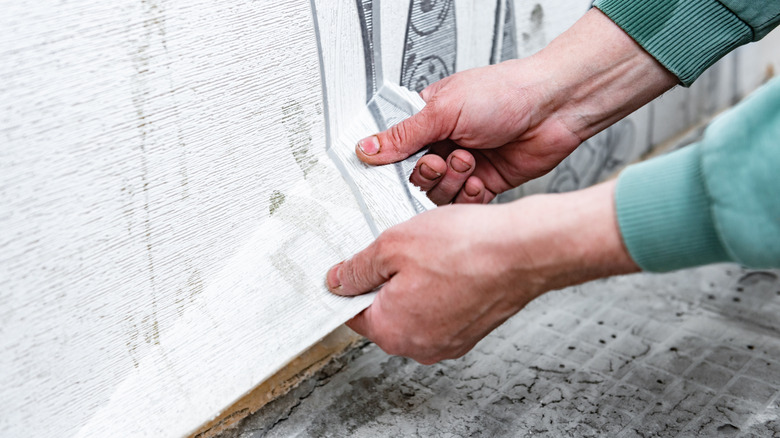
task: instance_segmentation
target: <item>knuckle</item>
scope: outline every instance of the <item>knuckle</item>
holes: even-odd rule
[[[400,332],[396,324],[391,320],[383,318],[379,318],[374,321],[374,338],[371,340],[385,352],[390,355],[399,355],[403,354],[404,346],[402,342],[404,338]]]
[[[389,250],[390,241],[394,239],[392,228],[390,228],[381,233],[373,243],[376,253],[380,255],[387,253]]]
[[[425,112],[429,114],[435,114],[441,111],[446,105],[442,105],[447,99],[447,94],[446,89],[440,88],[432,95],[431,95],[425,106],[421,112]]]
[[[375,247],[376,261],[381,264],[384,264],[388,261],[393,260],[397,252],[397,249],[402,238],[402,234],[392,227],[381,234],[374,243]]]
[[[376,342],[379,347],[389,355],[403,355],[403,348],[401,344],[397,339],[391,338],[387,338]]]
[[[446,139],[453,129],[449,129],[448,122],[451,118],[448,105],[443,104],[441,100],[434,98],[419,114],[414,121],[418,126],[419,129],[434,133],[434,141],[441,141]]]
[[[444,359],[439,348],[437,346],[435,340],[428,336],[413,336],[410,340],[411,346],[410,350],[414,352],[414,354],[410,355],[415,361],[425,365],[432,365]]]
[[[339,280],[344,288],[350,288],[355,287],[356,283],[357,276],[355,271],[356,265],[353,260],[348,260],[344,262],[339,270]]]
[[[454,351],[448,352],[444,358],[441,360],[446,359],[457,359],[462,357],[469,351],[465,350],[456,350]]]
[[[401,153],[401,148],[408,140],[408,130],[407,126],[410,122],[409,123],[408,119],[393,126],[386,131],[387,137],[388,142],[386,142],[393,152],[397,153]]]
[[[445,351],[443,352],[445,356],[444,359],[457,359],[465,355],[473,348],[474,344],[458,339],[452,339],[449,344]]]
[[[383,233],[373,244],[375,249],[374,254],[375,254],[374,261],[379,265],[383,265],[390,257],[390,250],[389,245],[386,238]]]
[[[417,358],[412,358],[415,360],[419,363],[426,366],[431,365],[433,365],[441,361],[434,357],[419,357]]]
[[[421,97],[426,103],[430,101],[435,95],[436,91],[433,84],[431,84],[421,91],[420,94]]]
[[[448,355],[439,350],[429,350],[415,359],[422,364],[427,365],[432,365],[451,358]]]

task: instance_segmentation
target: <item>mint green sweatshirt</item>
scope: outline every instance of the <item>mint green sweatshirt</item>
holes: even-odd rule
[[[716,119],[707,129],[701,142],[671,153],[627,168],[619,177],[616,192],[616,207],[619,226],[628,251],[641,268],[651,271],[667,271],[711,263],[730,261],[753,267],[780,267],[780,77],[758,90],[734,108]],[[599,0],[594,4],[680,79],[684,85],[689,85],[708,67],[735,47],[761,38],[780,23],[780,0]]]

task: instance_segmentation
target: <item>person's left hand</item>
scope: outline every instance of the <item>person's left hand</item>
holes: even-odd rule
[[[420,188],[437,206],[451,203],[489,203],[496,195],[548,173],[584,141],[632,112],[678,83],[678,79],[638,44],[612,20],[596,8],[592,8],[570,28],[533,56],[455,73],[426,87],[420,94],[427,104],[421,111],[384,131],[360,140],[355,151],[359,159],[369,165],[382,165],[401,161],[430,145],[430,150],[420,158],[410,176],[410,182]]]
[[[454,205],[438,208],[419,215],[382,233],[376,241],[355,256],[331,268],[327,275],[328,288],[334,293],[346,296],[360,295],[383,285],[371,305],[347,323],[352,329],[373,341],[389,354],[407,356],[425,364],[462,356],[491,331],[543,292],[600,277],[637,269],[622,245],[615,220],[612,196],[614,183],[607,183],[583,191],[557,195],[539,195],[500,205]]]

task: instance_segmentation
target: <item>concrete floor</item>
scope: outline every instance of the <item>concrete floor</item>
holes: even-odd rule
[[[289,393],[240,423],[239,428],[224,433],[221,438],[302,437],[373,437],[396,436],[443,437],[478,436],[613,436],[624,437],[675,436],[780,436],[780,271],[749,271],[733,265],[720,265],[662,275],[640,274],[599,281],[546,295],[529,306],[482,341],[466,357],[426,367],[404,358],[388,356],[371,343],[353,351]]]

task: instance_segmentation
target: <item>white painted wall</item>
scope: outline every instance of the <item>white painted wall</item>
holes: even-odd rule
[[[206,420],[365,305],[365,301],[334,298],[324,291],[322,276],[328,266],[363,246],[372,237],[345,183],[325,155],[325,130],[317,45],[309,2],[99,2],[85,0],[70,2],[3,2],[0,17],[0,206],[0,411],[0,436],[181,436]]]
[[[0,436],[181,436],[197,428],[367,304],[371,298],[346,299],[329,296],[322,283],[326,268],[366,245],[373,237],[355,191],[342,177],[327,148],[352,147],[351,141],[371,132],[349,131],[366,108],[366,67],[356,1],[225,2],[168,0],[59,1],[0,0],[0,211],[0,413]],[[716,110],[757,86],[770,57],[778,72],[777,32],[765,42],[728,57],[712,91],[672,92],[659,103],[632,116],[636,133],[618,149],[626,162],[699,117],[699,103],[717,97]],[[519,56],[529,55],[576,20],[587,9],[589,1],[546,1],[541,16],[532,14],[537,2],[514,1]],[[495,4],[478,0],[456,1],[458,70],[488,63],[492,46]],[[401,74],[409,6],[403,2],[384,2],[378,8],[382,71],[387,81],[397,83]],[[387,226],[412,214],[377,210]],[[574,162],[577,172],[602,172]],[[397,197],[399,185],[383,196]],[[685,124],[674,114],[686,114]]]

